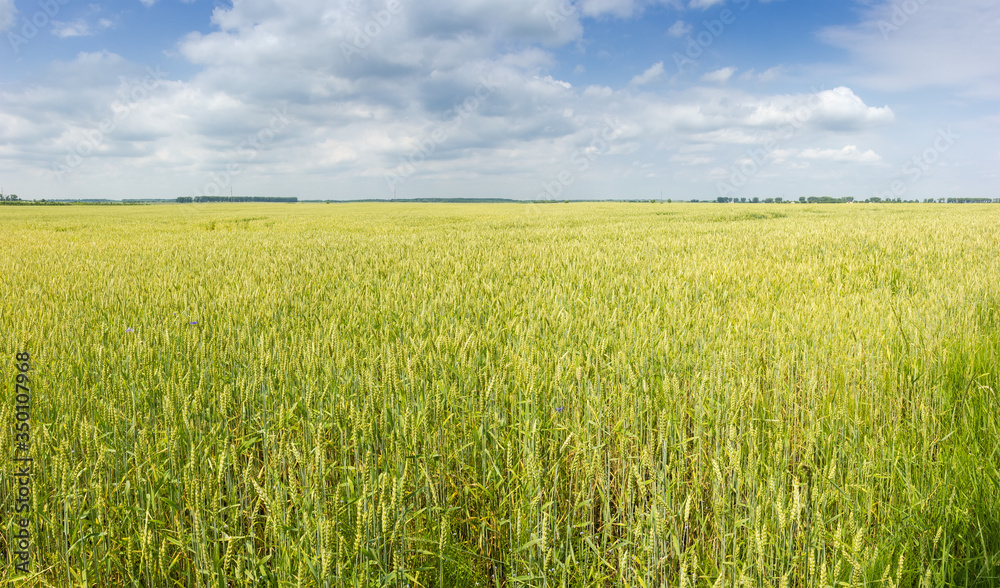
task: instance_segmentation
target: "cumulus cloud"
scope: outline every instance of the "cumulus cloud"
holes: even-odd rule
[[[662,76],[664,69],[664,65],[662,61],[655,64],[640,74],[632,78],[631,84],[636,85],[645,85]]]
[[[214,10],[212,32],[185,35],[176,48],[198,71],[184,80],[169,78],[128,106],[128,113],[75,173],[80,186],[99,186],[115,177],[169,177],[173,195],[189,195],[236,163],[243,171],[229,181],[264,191],[295,185],[302,197],[381,196],[388,190],[384,177],[410,158],[420,160],[405,189],[427,179],[446,180],[456,190],[483,185],[482,177],[495,178],[497,186],[529,185],[527,193],[511,192],[508,197],[534,197],[536,181],[564,168],[574,153],[592,153],[595,139],[612,119],[618,133],[593,166],[614,166],[617,158],[643,158],[667,149],[665,159],[691,170],[727,160],[726,151],[758,145],[787,125],[802,120],[800,137],[814,146],[861,141],[848,135],[893,122],[893,110],[869,105],[847,86],[813,93],[781,94],[750,92],[719,83],[692,87],[656,86],[656,91],[636,91],[663,77],[664,63],[656,63],[623,87],[572,84],[554,74],[554,48],[581,41],[584,12],[560,14],[560,0],[443,0],[430,6],[404,0],[390,13],[385,0],[244,0]],[[51,175],[51,163],[73,149],[113,112],[115,101],[132,90],[127,81],[143,77],[143,68],[113,53],[85,53],[31,82],[0,87],[0,164],[14,151],[19,164],[41,177]],[[250,159],[241,159],[239,145],[268,127],[277,110],[289,119]],[[649,2],[590,3],[590,12],[601,15],[638,14]],[[735,68],[722,68],[705,80],[722,83],[734,76]],[[331,183],[350,193],[328,194]],[[840,157],[869,157],[868,152],[844,153]],[[631,169],[634,161],[622,161],[622,169]]]
[[[489,153],[505,153],[510,169],[530,169],[555,142],[567,149],[587,139],[590,128],[600,125],[601,104],[609,98],[601,88],[577,90],[567,82],[542,74],[552,63],[548,52],[533,46],[567,42],[577,37],[579,23],[572,18],[553,29],[535,1],[459,3],[428,8],[408,3],[385,19],[386,2],[291,3],[250,0],[214,10],[215,33],[189,35],[179,43],[179,51],[202,70],[188,80],[165,84],[130,110],[128,123],[120,125],[91,155],[80,176],[125,163],[137,168],[153,157],[166,169],[184,170],[195,177],[224,169],[236,146],[267,123],[273,108],[287,108],[292,123],[244,168],[320,173],[329,179],[341,173],[381,180],[384,172],[443,129],[446,137],[426,158],[420,172],[429,175],[465,167]],[[7,87],[0,99],[5,129],[18,129],[39,173],[46,173],[50,163],[101,122],[113,103],[116,82],[132,67],[113,54],[85,55],[33,86]],[[101,61],[100,73],[83,84],[85,95],[72,96],[64,71],[89,72],[94,61]],[[67,36],[89,32],[82,26],[59,28]],[[0,137],[0,150],[17,138],[5,130]],[[520,47],[497,49],[520,38]],[[558,2],[543,2],[542,8],[557,9]],[[590,104],[576,112],[573,104]]]
[[[749,125],[767,127],[785,124],[798,120],[806,121],[812,127],[835,131],[855,131],[893,123],[896,115],[890,107],[877,107],[869,106],[848,87],[838,87],[831,90],[823,90],[807,95],[780,95],[761,102],[751,111],[747,113],[746,120]]]
[[[6,31],[14,25],[17,11],[15,5],[14,0],[0,0],[0,32]]]
[[[723,133],[729,137],[747,137],[747,133],[767,133],[776,132],[790,125],[811,132],[854,132],[878,127],[894,122],[894,113],[890,107],[870,107],[848,87],[807,94],[786,94],[760,96],[729,88],[707,88],[695,89],[667,100],[645,97],[642,104],[633,106],[642,110],[640,116],[647,129],[658,129],[664,132]]]
[[[893,123],[895,119],[895,113],[889,106],[879,107],[869,106],[849,88],[841,86],[831,90],[821,91],[814,95],[814,119],[818,125],[831,130],[858,130]]]
[[[882,162],[882,158],[872,150],[868,150],[863,152],[855,145],[849,145],[839,149],[817,149],[813,148],[804,150],[797,156],[803,159],[820,160],[825,160],[837,162],[845,162],[871,164],[877,164]]]
[[[678,38],[682,38],[688,36],[693,30],[693,26],[690,24],[682,20],[677,20],[668,30],[668,34],[673,37]]]

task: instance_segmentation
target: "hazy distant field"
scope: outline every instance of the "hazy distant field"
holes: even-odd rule
[[[479,205],[298,205],[0,208],[0,378],[4,391],[0,414],[0,562],[12,557],[16,526],[13,469],[16,353],[31,353],[33,579],[17,586],[612,586],[659,587],[999,586],[1000,565],[1000,206],[623,204]],[[13,565],[4,565],[0,585],[13,580]]]

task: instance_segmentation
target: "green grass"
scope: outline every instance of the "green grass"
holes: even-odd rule
[[[593,204],[355,204],[347,205],[201,205],[110,208],[13,208],[0,211],[0,378],[6,390],[0,409],[0,456],[13,455],[15,353],[33,354],[34,577],[15,579],[12,565],[3,566],[0,583],[21,586],[636,586],[939,587],[1000,585],[1000,289],[1000,211],[991,206],[873,206]],[[0,484],[0,561],[9,557],[15,526],[9,456]]]

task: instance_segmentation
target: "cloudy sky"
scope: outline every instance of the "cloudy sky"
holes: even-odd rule
[[[884,196],[914,198],[1000,197],[1000,4],[994,0],[230,0],[0,0],[0,187],[24,198],[168,198],[205,194],[291,196],[307,199],[454,197],[707,199],[719,197]]]

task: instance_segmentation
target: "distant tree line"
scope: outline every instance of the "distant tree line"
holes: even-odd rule
[[[15,194],[11,194],[7,195],[0,194],[0,201],[5,202],[16,202],[20,201],[19,197]]]
[[[839,198],[825,196],[821,197],[799,197],[798,202],[804,204],[840,204],[860,202],[867,203],[919,203],[919,200],[885,199],[878,197],[872,197],[863,201],[858,201],[851,197]],[[942,198],[940,199],[924,199],[924,203],[972,204],[989,204],[993,203],[1000,204],[1000,199],[980,198]],[[762,200],[758,198],[749,198],[719,197],[714,202],[719,203],[782,203],[791,201],[785,201],[781,198],[769,198]]]
[[[250,202],[259,203],[294,203],[298,202],[298,197],[235,197],[213,196],[198,196],[194,197],[177,197],[177,203],[217,203],[221,202],[246,203]]]
[[[841,204],[854,202],[854,197],[838,198],[825,196],[823,197],[800,197],[800,202],[813,204],[817,203],[830,204]]]
[[[774,198],[766,198],[762,200],[757,197],[749,198],[722,197],[718,197],[715,202],[720,203],[762,203],[769,204],[776,203],[780,204],[786,201],[780,197]],[[695,199],[690,202],[697,202]]]

